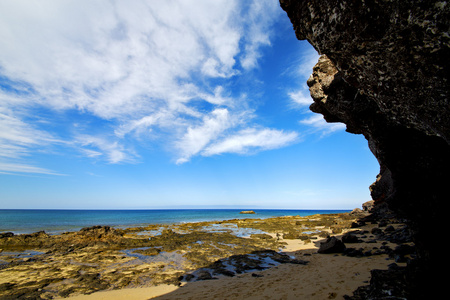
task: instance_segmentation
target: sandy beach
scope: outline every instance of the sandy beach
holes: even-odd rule
[[[392,254],[397,244],[386,238],[386,234],[401,229],[404,224],[368,224],[352,228],[356,219],[347,214],[330,216],[298,217],[285,217],[262,220],[257,219],[231,220],[221,224],[212,222],[199,224],[189,224],[161,229],[161,235],[144,239],[140,238],[147,230],[133,229],[125,233],[98,227],[73,234],[69,248],[64,247],[65,240],[60,237],[48,237],[41,234],[35,238],[46,246],[44,242],[52,239],[53,249],[29,259],[13,260],[0,271],[0,299],[15,299],[14,295],[28,294],[36,295],[42,299],[67,299],[74,300],[127,299],[131,300],[160,299],[343,299],[344,295],[351,295],[357,288],[368,284],[371,276],[370,271],[374,269],[387,270],[390,264],[395,262]],[[325,254],[318,251],[331,235],[341,240],[346,235],[346,251]],[[129,248],[125,242],[132,243],[134,250],[114,250],[103,240],[105,236],[115,244],[121,244]],[[231,229],[257,230],[266,232],[240,237],[230,234]],[[225,232],[211,233],[212,229],[223,228]],[[75,236],[82,245],[77,248]],[[148,244],[142,244],[136,244],[138,240]],[[88,239],[89,245],[83,244]]]

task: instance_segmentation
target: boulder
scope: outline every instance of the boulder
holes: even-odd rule
[[[199,270],[196,275],[197,275],[197,279],[200,280],[209,280],[213,278],[209,271],[203,270]]]
[[[362,204],[363,211],[368,212],[370,212],[372,209],[374,205],[374,201],[373,200],[369,200],[371,201],[368,201]]]
[[[348,232],[342,236],[342,242],[345,243],[359,243],[362,241],[352,232]]]
[[[333,236],[332,237],[328,237],[326,241],[321,243],[319,248],[318,253],[324,254],[337,253],[342,253],[345,251],[346,247],[344,243],[340,240]]]

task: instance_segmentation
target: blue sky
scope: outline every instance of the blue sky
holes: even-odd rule
[[[107,1],[10,0],[0,2],[0,149],[0,208],[196,208],[219,207],[321,209],[351,209],[370,199],[368,187],[375,179],[379,167],[363,137],[346,133],[344,124],[327,124],[322,117],[309,111],[311,100],[306,82],[319,56],[307,42],[297,40],[289,20],[277,0],[233,1]]]

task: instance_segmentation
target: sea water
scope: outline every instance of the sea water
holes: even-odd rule
[[[305,216],[317,214],[327,214],[349,212],[349,210],[284,210],[268,209],[252,210],[257,214],[239,214],[244,209],[178,209],[156,210],[17,210],[13,209],[9,210],[0,210],[0,232],[12,232],[16,234],[32,233],[39,231],[44,231],[50,234],[57,234],[70,231],[77,231],[83,228],[98,225],[122,228],[144,226],[151,224],[169,224],[208,221],[220,221],[233,219],[252,218],[266,218],[284,216]]]

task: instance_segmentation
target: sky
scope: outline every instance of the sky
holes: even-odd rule
[[[345,132],[345,124],[326,124],[321,115],[310,112],[308,107],[312,103],[306,82],[319,55],[306,41],[298,41],[286,13],[281,9],[277,0],[189,0],[146,1],[104,0],[4,0],[0,5],[0,209],[141,209],[164,208],[231,208],[352,209],[371,199],[368,186],[376,179],[379,168],[363,137]]]

